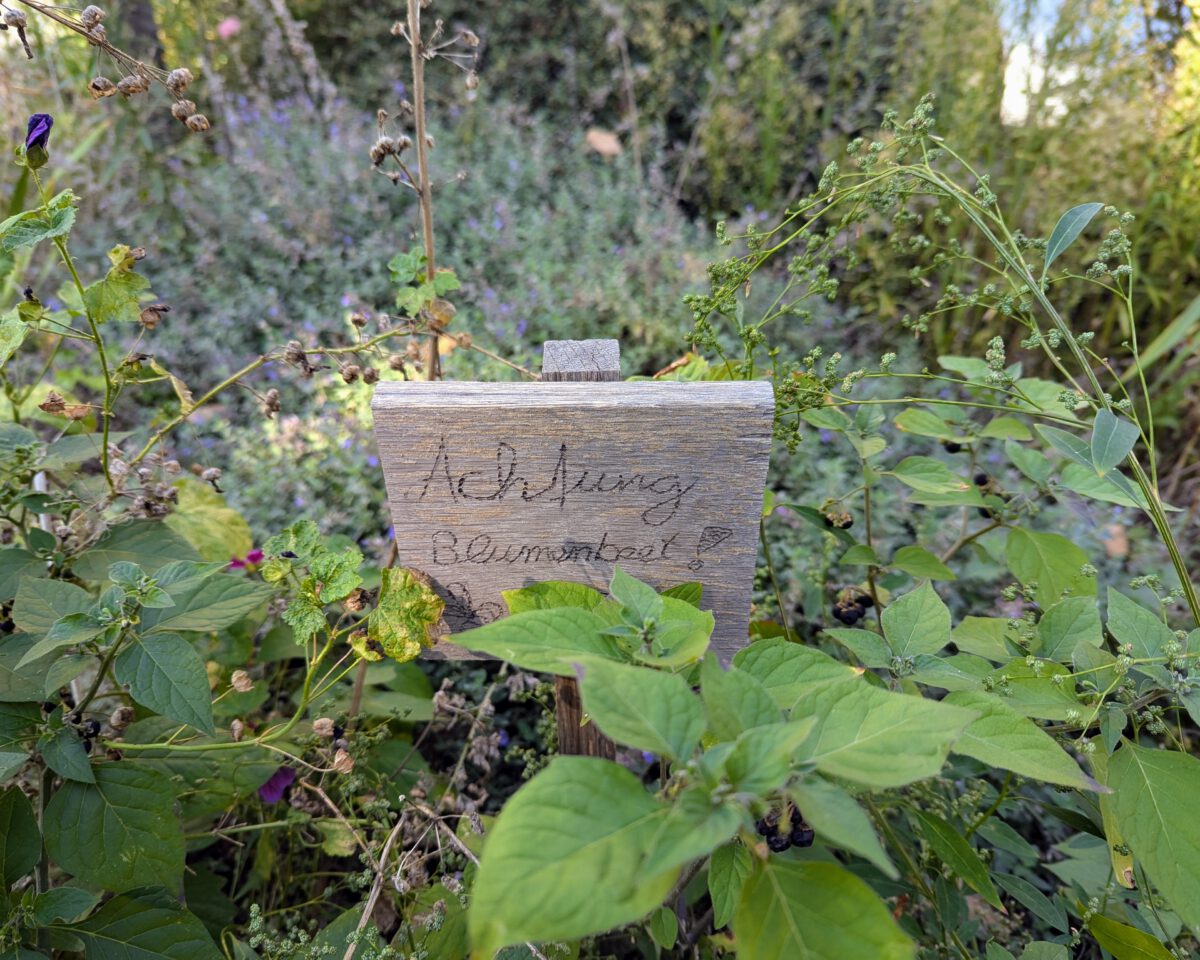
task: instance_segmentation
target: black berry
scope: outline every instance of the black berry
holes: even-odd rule
[[[777,853],[785,851],[792,845],[789,838],[779,834],[773,834],[767,837],[767,843],[770,850]]]
[[[960,443],[953,441],[945,441],[942,445],[944,450],[949,453],[957,453],[962,450],[962,446]]]
[[[868,594],[861,594],[855,597],[855,603],[860,607],[864,608],[864,610],[873,607],[875,603],[874,599]]]
[[[101,727],[100,723],[94,719],[89,719],[82,724],[82,729],[85,736],[91,738],[96,737],[100,733]]]
[[[756,823],[756,832],[761,836],[765,837],[772,832],[772,828],[766,819],[759,819]]]
[[[973,481],[976,486],[982,487],[987,485],[990,479],[986,473],[978,473],[973,476]]]
[[[801,820],[793,828],[790,834],[789,839],[791,845],[798,847],[808,847],[812,845],[815,838],[815,834],[814,830]]]
[[[82,720],[81,714],[73,712],[67,718],[68,723],[72,725],[79,725]]]
[[[41,708],[43,712],[49,714],[55,710],[58,705],[50,701],[46,701],[41,704]]]
[[[988,507],[979,507],[978,512],[979,516],[985,519],[994,519],[994,512]]]
[[[85,737],[82,741],[82,743],[85,753],[90,753],[92,749],[93,745],[93,741],[90,739]]]

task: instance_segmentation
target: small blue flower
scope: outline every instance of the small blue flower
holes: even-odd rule
[[[49,134],[54,122],[53,117],[48,114],[33,114],[28,121],[28,131],[25,145],[27,150],[38,148],[45,149],[47,145]]]

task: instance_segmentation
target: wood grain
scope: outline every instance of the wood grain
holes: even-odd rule
[[[773,390],[765,382],[550,382],[546,383],[400,382],[380,384],[373,400],[375,425],[401,563],[427,572],[447,602],[447,622],[454,632],[492,620],[505,611],[500,591],[550,579],[566,579],[605,589],[615,563],[660,589],[689,580],[704,584],[703,606],[717,616],[713,647],[725,660],[745,644],[773,416]],[[439,644],[442,655],[460,657],[466,652]]]

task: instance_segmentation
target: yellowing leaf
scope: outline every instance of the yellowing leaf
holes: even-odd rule
[[[442,618],[445,603],[434,591],[427,578],[413,570],[398,567],[381,570],[382,581],[378,604],[368,617],[368,639],[379,644],[387,656],[400,662],[406,662],[417,657],[423,647],[431,647],[436,640],[435,631]]]

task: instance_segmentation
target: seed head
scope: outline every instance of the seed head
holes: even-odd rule
[[[395,371],[403,371],[406,363],[405,357],[398,355],[391,355],[388,360],[388,364],[389,368]]]
[[[132,96],[146,92],[149,88],[149,81],[144,77],[140,75],[131,75],[123,78],[117,83],[117,90],[121,95],[127,99]]]
[[[364,369],[362,374],[363,382],[368,385],[376,383],[379,379],[379,373],[377,369],[369,366]]]
[[[243,739],[244,733],[244,722],[239,719],[234,719],[230,725],[230,733],[231,739],[235,742],[239,742]]]
[[[179,100],[172,104],[171,111],[173,117],[183,123],[187,122],[188,118],[196,113],[196,105],[194,101],[183,99],[185,100]]]
[[[240,669],[234,671],[231,677],[230,683],[232,688],[239,693],[245,693],[250,692],[253,688],[253,681],[249,675],[245,670]]]
[[[121,706],[116,708],[110,716],[109,720],[109,724],[112,729],[118,733],[122,731],[133,721],[135,714],[133,708],[128,706]]]
[[[106,12],[100,7],[93,5],[88,5],[82,12],[80,18],[80,22],[86,29],[91,30],[98,26],[106,17]]]
[[[332,738],[334,734],[335,725],[332,719],[327,717],[321,717],[313,721],[313,732],[318,736],[328,738]]]
[[[344,774],[349,774],[354,768],[354,760],[345,749],[338,749],[333,761],[332,767],[334,771]]]
[[[171,71],[168,76],[166,81],[166,85],[171,92],[177,94],[181,94],[194,79],[192,72],[186,68],[178,68]]]
[[[349,364],[342,369],[342,378],[348,384],[356,382],[360,378],[362,371],[358,365],[353,364]]]
[[[25,13],[20,11],[6,9],[3,14],[2,21],[5,26],[13,29],[22,30],[27,27],[27,17]]]
[[[465,82],[466,90],[473,91],[478,88],[479,82],[478,74],[473,69],[467,73]]]
[[[220,480],[222,473],[220,468],[212,467],[201,470],[200,479],[206,482],[214,483]]]
[[[113,96],[118,92],[117,87],[112,81],[105,77],[99,76],[90,81],[88,89],[91,95],[94,99],[99,99]]]
[[[149,305],[142,309],[139,315],[139,321],[146,329],[151,330],[155,329],[165,316],[171,309],[170,305],[163,303],[155,303]]]
[[[471,30],[464,29],[461,33],[459,39],[469,48],[476,48],[480,46],[480,38]]]
[[[208,131],[211,125],[207,117],[198,113],[187,117],[185,122],[189,130],[193,132],[202,133]]]

